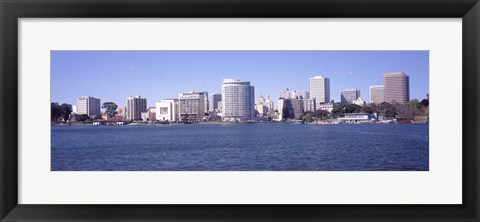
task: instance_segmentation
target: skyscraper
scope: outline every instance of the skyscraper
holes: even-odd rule
[[[370,102],[377,104],[379,104],[385,101],[384,98],[384,86],[382,85],[372,85],[374,86],[370,86]]]
[[[141,115],[142,112],[146,112],[147,110],[147,103],[146,98],[142,98],[141,96],[130,96],[126,98],[126,113],[127,119],[132,120],[142,120]]]
[[[329,103],[330,101],[330,83],[329,78],[328,78],[321,76],[316,76],[312,78],[309,78],[309,84],[310,98],[312,99],[316,99],[316,104],[317,102],[316,108],[320,107],[320,104],[325,103]]]
[[[213,93],[211,96],[209,103],[210,107],[209,106],[209,111],[214,111],[219,109],[218,106],[218,101],[219,103],[222,99],[222,95],[218,93]]]
[[[204,95],[204,113],[208,113],[209,105],[208,92],[202,92]]]
[[[101,111],[100,99],[94,98],[96,97],[86,96],[82,96],[77,99],[77,114],[81,115],[85,114],[89,116],[100,115]]]
[[[341,103],[349,103],[349,104],[353,103],[353,101],[357,100],[360,96],[360,90],[358,89],[345,89],[341,91]]]
[[[179,110],[180,120],[183,120],[200,121],[204,118],[205,114],[205,93],[203,92],[188,92],[186,93],[181,93],[179,96]]]
[[[251,86],[249,81],[242,81],[235,79],[224,79],[222,83],[222,105],[223,117],[224,121],[240,121],[253,120],[255,116],[254,101],[254,86]]]
[[[384,73],[384,98],[386,102],[391,103],[396,102],[400,104],[404,104],[408,103],[409,99],[409,76],[402,72],[393,72],[389,73]]]

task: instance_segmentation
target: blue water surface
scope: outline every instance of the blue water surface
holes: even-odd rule
[[[425,171],[429,170],[429,124],[374,124],[340,125],[289,124],[277,123],[257,123],[253,124],[194,124],[99,126],[51,126],[51,171],[58,171],[262,171]]]

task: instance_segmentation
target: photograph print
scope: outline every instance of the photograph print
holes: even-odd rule
[[[254,50],[144,50],[137,51],[118,50],[53,50],[51,54],[51,171],[429,171],[429,51],[392,51]]]

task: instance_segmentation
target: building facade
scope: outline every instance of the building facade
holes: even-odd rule
[[[160,121],[165,121],[174,122],[179,121],[179,100],[177,99],[163,99],[156,103],[156,119]]]
[[[210,98],[209,105],[210,106],[209,109],[210,112],[217,111],[219,110],[218,105],[218,104],[222,99],[222,95],[218,93],[213,93],[215,94],[212,94]]]
[[[301,97],[297,98],[293,98],[289,99],[280,98],[278,102],[278,111],[279,115],[277,120],[288,119],[292,119],[301,117],[305,112],[310,111],[314,112],[316,109],[316,104],[315,99],[303,99]]]
[[[85,114],[91,117],[96,115],[100,115],[101,111],[101,104],[100,99],[94,97],[88,96],[84,96],[77,98],[76,107],[77,114],[80,115]]]
[[[394,72],[390,73],[384,73],[384,96],[385,102],[391,103],[395,103],[404,104],[408,103],[410,94],[409,91],[409,76],[402,72]]]
[[[126,118],[126,107],[122,107],[118,108],[117,116],[121,118]]]
[[[315,99],[316,101],[316,107],[319,107],[320,104],[325,103],[329,103],[330,101],[330,79],[323,76],[316,76],[312,78],[309,78],[309,86],[310,98]]]
[[[138,120],[142,120],[142,118],[141,113],[147,111],[147,102],[146,98],[142,98],[141,96],[130,96],[126,98],[126,105],[127,103],[126,110],[126,117],[128,120],[132,120],[134,121]]]
[[[354,101],[353,100],[353,104],[360,106],[365,106],[366,105],[366,101],[365,101],[360,97]]]
[[[208,92],[202,92],[204,95],[204,113],[208,113],[209,109],[209,101]]]
[[[205,96],[204,92],[186,92],[188,93],[183,93],[179,94],[179,116],[180,120],[197,121],[201,121],[205,116]]]
[[[301,99],[303,108],[302,112],[303,111],[304,112],[310,111],[314,112],[316,109],[317,111],[316,106],[315,99]]]
[[[337,119],[341,123],[363,123],[375,121],[377,120],[376,116],[372,114],[366,113],[346,113],[344,114],[345,116]]]
[[[370,86],[370,102],[377,104],[380,104],[385,101],[384,98],[384,86],[382,85],[372,85],[374,86]]]
[[[253,120],[255,116],[255,111],[254,106],[255,102],[254,95],[254,86],[251,86],[249,81],[241,81],[237,79],[224,79],[222,83],[222,115],[224,121],[246,121]]]
[[[318,107],[316,107],[316,110],[325,110],[329,112],[333,112],[332,111],[334,107],[334,104],[332,103],[322,103],[321,105],[320,103]]]
[[[156,118],[156,107],[148,107],[146,112],[142,112],[141,117],[143,121],[155,122]]]
[[[361,90],[352,88],[353,89],[345,89],[341,91],[341,103],[346,103],[350,104],[352,103],[359,98],[360,98],[360,91]]]
[[[265,98],[262,96],[260,96],[259,100],[258,98],[255,104],[255,109],[257,110],[258,114],[259,117],[266,116],[272,109],[273,111],[273,101],[271,101],[269,96],[267,94],[267,98]]]
[[[278,98],[289,99],[293,99],[297,98],[304,99],[308,99],[310,94],[308,91],[302,90],[298,91],[294,90],[290,90],[289,88],[284,88],[286,89],[281,89],[280,93],[280,97]]]

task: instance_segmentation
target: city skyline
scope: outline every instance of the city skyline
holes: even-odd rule
[[[392,72],[406,72],[410,77],[410,99],[424,99],[428,91],[428,51],[52,51],[51,74],[52,102],[57,102],[75,104],[76,99],[82,96],[93,96],[105,102],[109,101],[114,102],[120,107],[125,106],[125,97],[139,95],[146,99],[149,107],[162,99],[177,98],[179,93],[194,91],[212,94],[221,92],[221,81],[225,78],[245,79],[255,85],[255,100],[262,96],[268,95],[275,101],[279,98],[281,89],[287,88],[300,91],[309,91],[309,78],[320,75],[330,78],[330,98],[340,103],[340,92],[345,89],[352,88],[360,89],[362,100],[370,100],[370,85],[383,85],[383,73]],[[340,66],[346,67],[340,71]],[[239,70],[236,74],[233,69]]]

